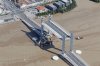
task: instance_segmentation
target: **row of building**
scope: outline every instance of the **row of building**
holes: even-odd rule
[[[47,10],[52,11],[54,11],[61,7],[66,7],[73,2],[71,1],[73,0],[62,0],[55,2],[51,4],[49,4],[45,6],[37,6],[36,9],[37,9],[39,13],[49,11]]]
[[[10,0],[21,5],[24,4],[28,4],[26,5],[30,4],[43,1],[46,2],[51,2],[55,0]]]

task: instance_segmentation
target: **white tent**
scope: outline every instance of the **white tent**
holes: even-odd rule
[[[72,0],[61,0],[64,2],[68,3],[68,2],[72,3]]]
[[[4,21],[5,20],[0,20],[0,24],[2,24]]]

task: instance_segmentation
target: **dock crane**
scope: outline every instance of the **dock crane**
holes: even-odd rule
[[[29,35],[30,38],[34,41],[42,48],[43,48],[43,46],[51,45],[51,42],[48,37],[48,32],[47,32],[43,29],[45,28],[52,33],[58,38],[62,41],[62,46],[60,47],[62,47],[61,51],[62,49],[60,56],[63,60],[65,60],[69,62],[74,66],[89,66],[82,58],[73,51],[73,41],[74,37],[73,39],[73,33],[67,32],[59,25],[50,18],[49,19],[47,22],[42,22],[41,26],[39,26],[34,22],[36,21],[34,21],[29,18],[24,14],[23,10],[21,10],[21,9],[16,7],[14,3],[8,0],[3,0],[3,1],[5,5],[7,9],[8,7],[8,11],[9,10],[15,15],[27,26],[28,26],[29,29],[33,31],[34,31],[35,35],[38,35],[34,37],[34,36]],[[69,39],[70,41],[70,51],[66,52],[65,49],[65,41]]]

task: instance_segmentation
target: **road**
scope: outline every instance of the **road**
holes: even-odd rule
[[[32,21],[34,20],[32,20],[25,15],[23,11],[14,5],[14,3],[13,3],[8,0],[4,0],[4,1],[6,8],[8,8],[11,12],[12,10],[12,13],[18,17],[20,19],[31,28],[34,30],[36,30],[36,32],[39,33],[41,33],[37,31],[37,29],[41,28],[36,24],[34,24],[36,23]]]

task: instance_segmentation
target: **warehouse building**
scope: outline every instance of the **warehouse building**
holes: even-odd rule
[[[47,5],[45,7],[50,10],[53,11],[57,10],[57,7],[55,5],[51,4]]]
[[[64,5],[66,4],[60,1],[56,2],[52,4],[54,5],[58,8],[66,6]]]

